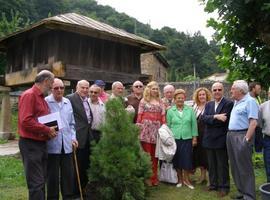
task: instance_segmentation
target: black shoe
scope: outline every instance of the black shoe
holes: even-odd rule
[[[219,190],[215,187],[213,186],[209,186],[204,190],[210,192],[211,191],[215,191]]]
[[[231,199],[236,200],[242,200],[243,199],[243,195],[241,194],[237,194],[230,196]]]

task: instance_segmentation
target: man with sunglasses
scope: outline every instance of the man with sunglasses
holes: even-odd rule
[[[132,92],[131,94],[127,96],[128,101],[128,105],[131,105],[135,110],[134,121],[133,119],[134,123],[136,123],[138,111],[138,109],[140,101],[143,97],[144,86],[142,82],[138,80],[134,82],[132,86]]]
[[[105,106],[101,99],[100,100],[99,96],[101,92],[101,88],[98,85],[94,84],[90,86],[89,91],[89,104],[93,114],[93,119],[91,129],[92,127],[92,133],[95,141],[98,142],[100,138],[101,134],[100,130],[100,126],[104,123],[105,117]]]
[[[233,105],[232,101],[224,97],[224,88],[222,83],[217,82],[212,85],[212,90],[213,100],[206,103],[205,110],[202,116],[202,120],[204,121],[205,125],[205,131],[202,144],[206,149],[208,161],[209,180],[210,184],[206,191],[218,191],[218,196],[221,197],[226,196],[229,192],[230,188],[228,158],[226,146],[226,137],[230,115]]]
[[[73,160],[72,156],[73,148],[77,148],[78,144],[76,139],[75,122],[73,114],[73,110],[70,102],[67,98],[63,97],[64,93],[64,85],[62,80],[55,78],[53,84],[52,89],[52,93],[44,99],[47,101],[51,113],[59,112],[62,122],[63,128],[59,130],[58,135],[47,142],[48,159],[47,176],[47,199],[59,199],[59,184],[61,189],[61,194],[64,199],[71,199],[73,195],[74,177],[74,173]]]

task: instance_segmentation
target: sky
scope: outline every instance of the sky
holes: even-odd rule
[[[135,18],[139,21],[146,24],[146,23],[150,24],[152,28],[157,29],[167,26],[174,28],[178,31],[193,34],[198,31],[201,31],[201,34],[206,37],[208,41],[211,40],[211,35],[215,32],[212,28],[206,26],[207,20],[212,16],[204,12],[204,7],[196,0],[137,0],[96,0],[99,4],[104,5],[108,5],[114,8],[119,12],[123,12],[130,16]]]

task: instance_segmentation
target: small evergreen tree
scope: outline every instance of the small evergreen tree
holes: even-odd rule
[[[106,103],[106,120],[104,125],[102,128],[102,136],[100,141],[93,149],[91,157],[91,164],[89,172],[90,182],[94,183],[97,187],[97,191],[100,199],[109,200],[140,200],[145,199],[145,189],[144,180],[150,178],[151,172],[150,157],[145,153],[141,149],[138,137],[139,131],[138,127],[132,123],[132,116],[127,112],[125,110],[122,103],[119,99],[112,99]]]

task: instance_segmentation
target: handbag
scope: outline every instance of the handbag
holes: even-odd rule
[[[161,168],[160,167],[159,181],[164,182],[176,184],[178,181],[177,173],[175,169],[173,168],[173,164],[170,162],[162,161]]]

